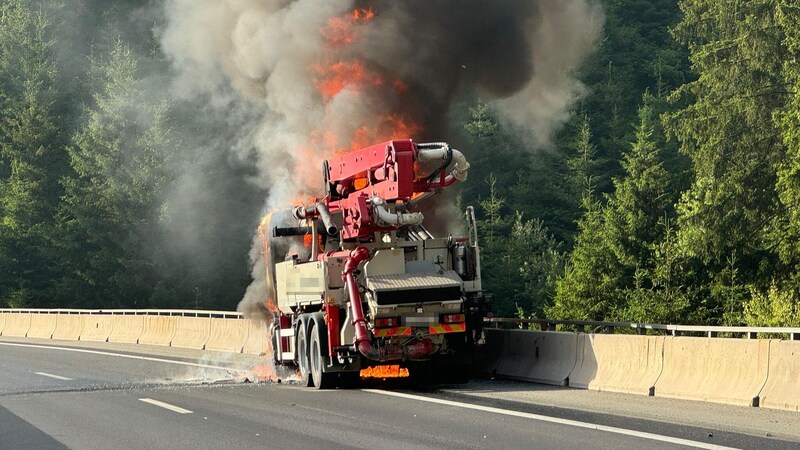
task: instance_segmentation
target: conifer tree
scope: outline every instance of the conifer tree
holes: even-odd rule
[[[53,229],[52,219],[61,190],[58,182],[67,167],[61,132],[53,106],[58,94],[56,83],[57,70],[53,62],[52,39],[48,36],[50,24],[44,13],[32,10],[22,0],[11,0],[0,7],[0,108],[4,112],[0,118],[0,256],[0,302],[15,307],[51,305],[50,295],[53,273],[52,250],[49,245]]]
[[[786,149],[774,120],[774,112],[784,107],[787,100],[787,88],[782,72],[787,53],[781,28],[776,26],[776,0],[684,0],[679,2],[684,18],[673,30],[674,36],[689,47],[692,69],[699,78],[680,87],[669,97],[679,109],[667,115],[667,128],[680,142],[682,152],[691,158],[694,176],[691,186],[678,203],[678,247],[687,260],[687,270],[691,275],[690,284],[698,289],[692,306],[712,322],[738,317],[741,311],[741,297],[748,283],[766,287],[771,276],[784,277],[769,238],[769,226],[779,213],[778,194],[776,190],[777,172],[785,158]]]
[[[59,215],[64,273],[60,288],[64,304],[81,298],[87,306],[111,306],[140,307],[147,306],[153,293],[163,290],[161,277],[155,265],[153,252],[160,232],[161,196],[169,178],[164,165],[164,157],[171,145],[171,133],[167,126],[167,104],[148,99],[137,76],[137,57],[118,40],[105,60],[93,60],[95,88],[92,105],[85,112],[85,125],[76,133],[69,151],[71,163],[77,175],[64,181],[66,192]]]

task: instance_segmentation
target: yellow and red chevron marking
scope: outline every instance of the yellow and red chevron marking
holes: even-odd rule
[[[375,337],[381,337],[404,336],[411,335],[412,332],[411,327],[395,327],[391,328],[384,328],[374,329],[373,333]]]
[[[464,332],[466,328],[465,323],[456,323],[454,324],[435,324],[429,325],[429,334],[440,334],[458,332]]]

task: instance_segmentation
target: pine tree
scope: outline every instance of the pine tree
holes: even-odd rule
[[[784,110],[775,113],[783,141],[787,148],[787,158],[779,168],[777,186],[783,210],[775,221],[773,239],[783,260],[792,267],[795,289],[800,289],[800,6],[788,0],[779,1],[776,15],[777,21],[785,36],[784,42],[787,49],[787,56],[783,64],[782,73],[790,94],[790,100]]]
[[[15,307],[51,305],[50,295],[53,272],[52,251],[49,245],[53,230],[52,218],[61,190],[58,181],[67,167],[61,132],[53,106],[58,95],[56,83],[57,70],[53,63],[53,41],[48,36],[50,25],[47,17],[41,12],[32,11],[22,0],[14,0],[4,4],[0,10],[0,108],[3,112],[0,122],[0,253],[0,302]]]
[[[731,312],[731,289],[753,283],[763,286],[773,276],[783,276],[769,240],[769,225],[778,214],[779,204],[776,189],[777,171],[785,159],[785,147],[772,115],[787,103],[787,86],[781,74],[787,55],[781,28],[776,26],[776,0],[685,0],[680,2],[684,18],[673,30],[674,36],[689,47],[692,69],[699,79],[685,84],[669,97],[679,109],[667,116],[667,128],[680,142],[682,152],[691,157],[695,179],[678,204],[678,245],[688,264],[687,268],[692,274],[691,284],[697,288],[698,297],[694,299],[694,308],[703,310],[707,320],[718,321]],[[731,285],[730,278],[735,271],[737,284]],[[722,290],[709,289],[712,285],[725,286]],[[729,263],[735,255],[735,267],[730,268]]]
[[[172,137],[167,125],[167,103],[151,102],[146,95],[137,76],[137,59],[128,47],[117,41],[106,60],[94,59],[93,64],[95,91],[92,105],[87,109],[85,126],[75,134],[69,152],[71,163],[77,175],[64,181],[66,192],[59,216],[64,274],[60,286],[62,305],[80,300],[87,306],[101,307],[117,306],[136,307],[147,306],[153,293],[163,291],[162,280],[154,261],[154,253],[160,232],[159,225],[162,203],[160,197],[169,178],[164,166],[164,156],[170,148]]]

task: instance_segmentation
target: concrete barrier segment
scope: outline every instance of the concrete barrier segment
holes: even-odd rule
[[[0,336],[2,336],[2,333],[6,323],[6,316],[10,315],[10,313],[0,313]]]
[[[770,340],[769,363],[769,369],[766,383],[760,393],[760,406],[766,408],[800,411],[800,341],[794,341]]]
[[[205,347],[206,350],[241,353],[248,337],[248,325],[247,320],[242,319],[212,318],[210,335]]]
[[[143,328],[142,333],[138,339],[138,344],[165,346],[169,346],[176,333],[178,316],[167,316],[145,315],[143,318]]]
[[[56,317],[56,325],[52,337],[53,339],[72,340],[79,340],[81,333],[83,332],[85,320],[88,315],[70,314],[58,314]]]
[[[767,380],[770,341],[764,340],[750,340],[722,338],[666,337],[664,345],[664,355],[663,370],[655,385],[655,395],[660,396],[748,406],[759,406],[760,400],[759,395]]]
[[[144,315],[114,315],[112,318],[112,329],[107,340],[109,342],[136,344],[144,330]]]
[[[108,315],[95,315],[94,314],[85,316],[83,328],[80,334],[79,340],[83,341],[106,342],[112,331],[113,325],[113,320],[114,316]]]
[[[2,336],[17,337],[25,337],[30,328],[31,318],[31,313],[8,313],[6,317],[6,323],[3,330]]]
[[[665,336],[608,335],[604,334],[586,334],[579,337],[583,342],[579,346],[582,350],[582,355],[569,377],[569,386],[573,387],[604,391],[631,393],[645,395],[654,395],[655,384],[663,369],[663,355]]]
[[[507,344],[496,369],[497,376],[507,378],[561,386],[569,385],[569,376],[575,366],[580,355],[578,347],[579,334],[558,332],[545,332],[521,330],[508,330]]]
[[[248,323],[248,337],[243,347],[243,353],[257,355],[263,354],[268,350],[267,343],[269,338],[268,333],[268,326],[265,321],[258,319],[254,320],[250,319],[245,319]]]
[[[51,339],[56,327],[57,314],[31,314],[30,327],[26,335],[26,337],[32,338]]]
[[[505,351],[507,346],[508,330],[498,329],[484,329],[485,339],[485,344],[476,348],[475,362],[474,366],[477,373],[483,376],[495,376],[497,367],[501,360],[505,355]]]
[[[206,343],[210,337],[211,318],[189,317],[176,317],[177,321],[177,325],[176,332],[170,344],[173,347],[196,349],[200,350],[204,349]]]

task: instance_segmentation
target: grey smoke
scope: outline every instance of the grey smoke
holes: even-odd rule
[[[532,149],[549,146],[554,132],[567,120],[570,110],[585,90],[574,74],[593,49],[602,29],[603,15],[597,3],[591,0],[461,0],[457,1],[403,0],[166,0],[167,23],[161,34],[162,48],[171,61],[176,75],[173,92],[184,98],[204,97],[227,112],[238,105],[245,110],[257,109],[257,119],[244,126],[235,145],[243,159],[254,156],[259,175],[254,182],[270,191],[265,210],[284,208],[299,195],[320,195],[321,162],[332,149],[320,144],[320,133],[333,133],[343,146],[360,126],[378,127],[381,113],[389,111],[412,119],[425,127],[414,140],[446,140],[444,118],[456,94],[473,91],[489,102],[508,125],[528,134]],[[326,102],[314,86],[314,64],[359,58],[370,71],[402,80],[409,88],[404,91],[369,89],[357,94],[347,87]],[[355,8],[372,8],[377,15],[371,22],[358,24],[359,38],[353,45],[333,51],[321,33],[330,18],[344,15]],[[239,308],[245,311],[260,310],[267,295],[260,252],[253,251],[254,280]]]

